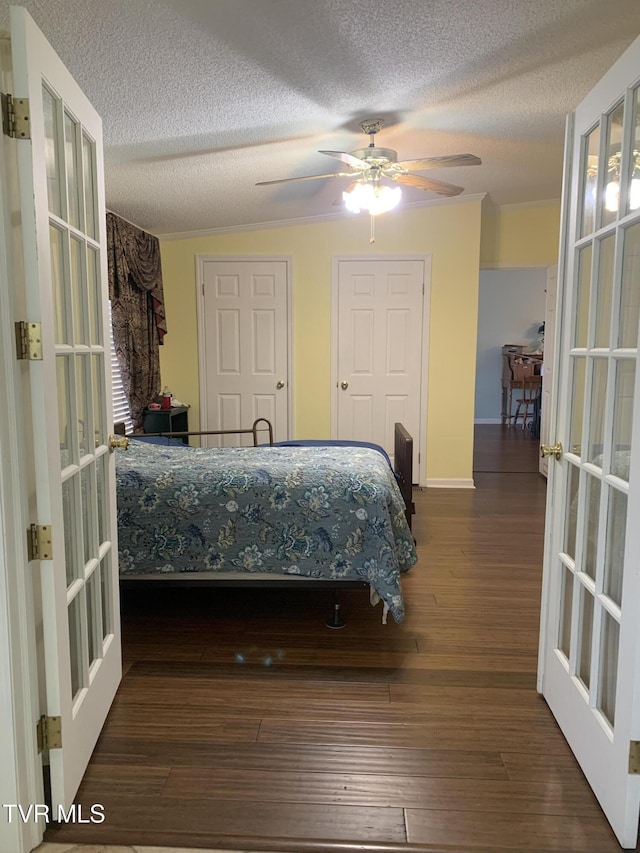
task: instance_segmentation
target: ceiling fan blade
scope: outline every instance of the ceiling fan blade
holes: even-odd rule
[[[356,157],[351,154],[346,152],[330,151],[320,151],[318,152],[335,158],[340,160],[348,165],[358,169],[362,169],[362,167],[368,167],[369,165],[366,161]]]
[[[317,175],[303,176],[291,178],[259,182],[254,185],[261,186],[278,184],[290,182],[312,180],[325,178],[342,177],[350,176],[351,173],[332,172],[334,173],[330,173]]]
[[[349,185],[344,188],[343,192],[350,192],[356,185],[360,181],[352,181]],[[333,203],[334,206],[343,205],[344,203],[343,194],[341,194]]]
[[[461,154],[459,155],[449,155],[430,157],[399,162],[394,165],[403,169],[419,171],[434,168],[439,168],[457,166],[465,166],[480,165],[482,161],[477,156],[470,154]]]
[[[402,184],[448,196],[454,196],[460,194],[464,188],[448,183],[439,181],[418,175],[408,174],[392,174],[388,176],[394,181]]]

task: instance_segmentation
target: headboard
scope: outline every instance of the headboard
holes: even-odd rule
[[[415,511],[415,506],[412,499],[413,469],[413,438],[401,423],[395,423],[394,432],[394,466],[399,479],[399,485],[401,493],[404,499],[406,508],[405,513],[408,524],[411,530],[411,518]]]

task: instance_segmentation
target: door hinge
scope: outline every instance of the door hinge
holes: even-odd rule
[[[634,775],[640,774],[640,741],[630,741],[629,756],[629,774]]]
[[[58,749],[62,748],[61,716],[50,716],[42,715],[36,725],[37,746],[39,754],[45,750]]]
[[[23,321],[17,321],[15,325],[16,349],[18,360],[42,360],[43,356],[42,350],[41,331],[41,323],[30,323]]]
[[[27,543],[28,557],[29,561],[36,560],[47,560],[52,559],[53,554],[52,547],[52,534],[50,525],[41,525],[31,524],[27,531]]]
[[[29,100],[26,98],[15,98],[10,94],[1,93],[3,133],[11,138],[20,139],[30,139],[30,127]]]

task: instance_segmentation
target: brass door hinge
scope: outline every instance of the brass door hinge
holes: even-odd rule
[[[16,349],[18,360],[42,360],[43,356],[42,350],[41,331],[41,323],[30,323],[23,321],[17,321],[15,325]]]
[[[629,756],[629,774],[634,775],[640,774],[640,741],[630,741]]]
[[[15,98],[10,94],[0,93],[2,109],[3,133],[11,138],[20,139],[30,139],[30,127],[29,100],[26,98]]]
[[[36,728],[37,743],[38,753],[48,750],[62,748],[61,716],[50,716],[42,715],[37,723]]]
[[[34,560],[47,560],[52,559],[53,554],[52,547],[52,533],[50,525],[41,525],[31,524],[27,531],[27,543],[28,557],[29,561]]]

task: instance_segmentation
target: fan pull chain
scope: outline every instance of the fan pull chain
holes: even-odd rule
[[[370,243],[372,245],[375,241],[375,231],[374,226],[375,218],[372,214],[370,217],[371,222]]]

